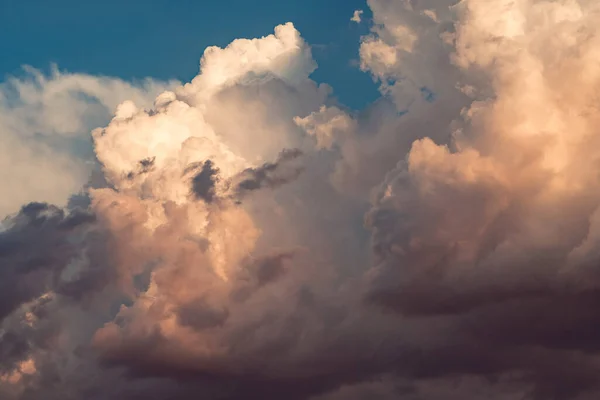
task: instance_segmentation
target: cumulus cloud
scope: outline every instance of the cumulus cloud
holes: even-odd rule
[[[166,83],[150,80],[136,84],[127,83],[119,79],[61,72],[54,65],[49,75],[30,67],[25,67],[22,76],[12,77],[0,84],[0,138],[3,144],[0,149],[0,174],[5,190],[10,192],[10,196],[3,196],[0,200],[0,219],[18,211],[21,205],[31,202],[48,202],[62,206],[66,205],[70,196],[78,191],[86,183],[93,168],[92,148],[89,138],[89,132],[98,126],[104,125],[121,102],[130,99],[148,107],[156,95],[174,83]]]
[[[438,375],[460,372],[496,374],[514,371],[527,374],[531,398],[573,398],[597,387],[590,377],[597,374],[596,354],[587,338],[597,317],[587,311],[594,307],[597,289],[593,271],[596,255],[581,248],[592,239],[598,198],[589,193],[594,184],[594,154],[586,149],[594,140],[595,111],[584,112],[594,101],[587,88],[598,76],[588,68],[597,57],[586,34],[597,22],[596,6],[585,2],[482,2],[468,1],[457,4],[452,60],[467,82],[480,90],[480,97],[464,110],[448,147],[427,138],[414,142],[407,158],[388,174],[367,221],[373,230],[377,264],[368,298],[405,316],[449,317],[460,334],[457,339],[469,364],[448,364]],[[578,56],[572,60],[558,56],[577,48]],[[479,351],[466,344],[467,339],[481,346]]]
[[[593,399],[598,397],[600,296],[597,268],[600,231],[597,138],[598,36],[600,8],[592,1],[369,0],[375,25],[360,43],[361,68],[379,84],[382,98],[362,111],[350,111],[330,97],[331,89],[309,79],[316,66],[309,47],[292,24],[279,25],[273,34],[257,39],[237,39],[225,48],[208,47],[201,60],[199,74],[188,84],[160,89],[153,102],[145,102],[152,88],[127,87],[131,93],[126,101],[97,100],[115,110],[113,118],[91,133],[94,154],[101,166],[103,185],[89,185],[82,201],[73,198],[66,209],[44,203],[29,203],[4,222],[0,238],[0,299],[0,396],[9,399],[276,399],[328,400],[343,399]],[[20,123],[45,125],[49,136],[72,137],[89,122],[76,107],[40,120],[19,119]],[[56,96],[68,96],[69,89],[55,89]]]

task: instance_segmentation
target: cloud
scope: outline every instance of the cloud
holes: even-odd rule
[[[237,39],[227,47],[206,49],[197,76],[188,84],[162,89],[151,105],[134,96],[115,107],[114,117],[92,133],[93,149],[103,174],[65,209],[43,203],[30,203],[4,222],[0,242],[3,307],[0,311],[0,395],[10,399],[193,399],[398,399],[592,399],[598,396],[599,283],[597,278],[599,226],[597,119],[598,6],[592,1],[408,1],[370,0],[374,26],[361,41],[361,68],[379,83],[382,97],[364,110],[350,111],[330,97],[331,89],[309,79],[315,67],[309,48],[292,24],[279,25],[273,34],[257,39]],[[79,114],[47,122],[61,136],[71,136]]]
[[[313,59],[310,50],[291,22],[276,27],[274,33],[259,39],[236,39],[224,49],[215,46],[209,47],[205,50],[201,60],[201,73],[188,84],[184,85],[181,89],[181,96],[196,102],[202,102],[214,95],[217,91],[241,83],[247,84],[275,77],[293,85],[305,82],[316,67],[316,63]]]
[[[349,19],[353,22],[360,23],[362,20],[362,14],[365,12],[362,10],[355,10],[351,19]]]
[[[590,28],[595,16],[585,2],[496,2],[484,5],[472,0],[458,5],[453,61],[483,94],[464,111],[461,125],[457,125],[449,147],[424,139],[414,142],[406,160],[390,173],[381,188],[376,205],[367,220],[374,232],[377,267],[368,298],[407,317],[420,316],[450,319],[460,335],[446,342],[462,348],[463,360],[471,357],[470,364],[438,366],[437,374],[472,373],[500,375],[512,371],[528,374],[523,380],[532,386],[527,398],[571,398],[598,390],[590,376],[597,374],[595,346],[584,338],[595,335],[591,327],[598,316],[583,310],[594,309],[597,287],[589,266],[595,263],[595,253],[582,254],[581,245],[591,239],[598,199],[590,193],[590,167],[580,160],[595,158],[580,145],[595,141],[589,127],[594,124],[595,114],[578,114],[592,98],[579,77],[595,57],[580,33]],[[575,46],[581,51],[576,62],[554,58]],[[573,76],[567,88],[557,76]],[[480,352],[467,345],[466,338],[482,347]],[[564,39],[553,39],[558,26]],[[596,80],[594,72],[585,78]]]
[[[321,148],[330,149],[334,143],[340,142],[344,139],[337,136],[342,135],[354,131],[356,122],[350,116],[335,106],[329,107],[322,106],[318,112],[314,112],[303,118],[295,116],[294,121],[297,125],[305,130],[308,134],[316,137],[317,143],[317,148]]]
[[[61,209],[41,203],[30,203],[22,208],[20,212],[13,218],[5,222],[6,227],[4,231],[0,233],[0,256],[2,260],[3,287],[2,294],[2,306],[0,310],[0,318],[4,318],[14,310],[20,304],[31,300],[43,294],[51,283],[67,266],[68,262],[78,248],[69,244],[69,237],[81,227],[93,223],[94,216],[77,210],[66,215]]]
[[[256,168],[249,168],[244,170],[234,178],[233,190],[239,198],[247,193],[264,188],[276,188],[289,182],[299,176],[302,171],[302,166],[294,165],[294,161],[298,159],[303,153],[297,149],[284,149],[279,155],[274,163],[266,163]]]
[[[49,75],[30,67],[26,67],[22,76],[12,77],[0,85],[0,135],[3,145],[0,151],[0,173],[6,189],[11,191],[11,196],[3,196],[0,202],[0,217],[17,212],[22,204],[35,201],[47,202],[64,206],[72,194],[77,192],[87,181],[92,168],[92,147],[88,137],[90,131],[97,126],[105,124],[118,104],[127,99],[131,99],[145,105],[165,88],[175,83],[164,83],[151,80],[133,84],[114,78],[61,72],[54,65]]]
[[[205,162],[200,164],[201,170],[192,178],[192,191],[197,198],[201,199],[210,204],[215,198],[215,186],[218,179],[218,174],[219,170],[213,166],[212,160],[206,160]]]
[[[275,189],[294,180],[302,173],[303,167],[296,161],[303,153],[297,149],[283,149],[275,162],[269,162],[257,167],[247,168],[238,173],[217,187],[220,182],[219,169],[209,160],[192,164],[185,169],[184,176],[193,173],[191,190],[196,199],[203,200],[206,204],[211,203],[218,198],[217,191],[220,192],[221,197],[238,202],[251,192],[267,188]]]

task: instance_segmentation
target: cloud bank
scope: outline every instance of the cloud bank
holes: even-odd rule
[[[201,60],[199,74],[189,84],[147,82],[138,86],[111,79],[56,73],[49,78],[32,71],[30,81],[12,81],[0,93],[13,93],[0,109],[2,138],[24,150],[11,177],[15,195],[6,195],[0,232],[0,397],[8,399],[596,399],[600,393],[598,88],[600,85],[600,6],[589,0],[370,0],[372,31],[360,40],[360,67],[380,85],[381,98],[363,111],[351,111],[332,97],[327,84],[316,84],[309,76],[316,68],[309,46],[290,22],[261,39],[237,39],[225,48],[208,47]],[[91,131],[93,157],[61,151],[74,138]],[[47,187],[13,177],[38,175]],[[53,141],[28,141],[38,131]],[[115,108],[110,120],[99,113]]]

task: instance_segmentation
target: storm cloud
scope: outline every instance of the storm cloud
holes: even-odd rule
[[[160,93],[150,108],[134,98],[120,103],[110,121],[92,132],[94,154],[101,172],[64,208],[43,203],[28,203],[2,222],[0,234],[0,397],[12,400],[85,399],[281,399],[316,400],[392,399],[427,400],[467,399],[588,400],[600,396],[600,225],[598,105],[600,9],[594,1],[469,0],[369,1],[374,23],[360,44],[360,68],[379,84],[382,98],[358,113],[335,101],[330,88],[309,78],[316,67],[310,47],[291,23],[277,26],[273,34],[257,39],[237,39],[225,48],[206,48],[197,75],[191,82]],[[367,15],[358,12],[352,20],[365,24]]]

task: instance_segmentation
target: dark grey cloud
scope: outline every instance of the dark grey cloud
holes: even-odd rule
[[[275,161],[267,163],[255,168],[248,168],[224,182],[223,193],[219,196],[217,184],[222,180],[219,174],[219,168],[213,161],[209,160],[189,165],[184,171],[184,175],[195,173],[191,179],[191,192],[194,197],[209,203],[216,201],[220,196],[230,198],[239,203],[245,197],[252,192],[263,189],[275,189],[296,179],[305,168],[297,161],[303,155],[299,149],[283,149]]]
[[[130,171],[127,175],[127,179],[132,179],[136,176],[145,174],[153,170],[155,162],[155,157],[150,157],[141,160],[138,162],[137,169],[134,171]]]
[[[181,325],[190,327],[199,330],[210,328],[223,325],[229,316],[229,313],[227,309],[220,309],[213,307],[201,298],[190,303],[184,304],[177,310],[178,320]]]
[[[265,188],[276,188],[292,181],[298,177],[302,172],[304,168],[294,161],[303,155],[299,149],[283,149],[275,162],[270,163],[266,163],[259,167],[246,169],[232,180],[232,189],[238,198],[242,198],[250,192]]]
[[[561,239],[540,247],[519,239],[526,226],[546,218],[536,214],[531,195],[512,197],[511,203],[489,221],[480,211],[494,202],[493,192],[503,196],[494,186],[474,181],[464,185],[450,185],[430,179],[428,191],[419,190],[421,182],[431,177],[418,176],[403,162],[382,190],[388,192],[366,217],[366,224],[373,232],[373,252],[376,268],[370,276],[365,298],[367,302],[387,310],[410,323],[420,320],[443,321],[448,325],[439,334],[437,345],[424,347],[420,353],[421,360],[405,357],[399,370],[401,376],[423,379],[476,376],[488,379],[514,375],[512,382],[522,385],[525,399],[571,399],[594,394],[600,389],[594,377],[600,373],[597,361],[599,346],[597,325],[600,318],[598,307],[600,283],[598,276],[600,260],[593,252],[574,264],[571,256],[589,234],[588,214],[595,206],[570,196],[555,200],[562,213],[553,217],[561,226]],[[530,233],[527,239],[536,242],[536,234]]]
[[[81,230],[95,221],[95,217],[85,211],[75,210],[68,213],[57,207],[42,203],[31,203],[23,207],[18,214],[9,218],[2,223],[8,227],[0,235],[0,319],[4,318],[20,305],[41,295],[46,291],[53,289],[70,260],[75,257],[80,249],[73,241],[73,235],[81,235]]]
[[[219,170],[211,160],[206,160],[204,163],[192,165],[186,169],[186,173],[192,170],[200,169],[201,170],[192,177],[192,192],[196,198],[204,200],[206,203],[210,203],[214,201],[216,196],[216,184],[219,180]]]

